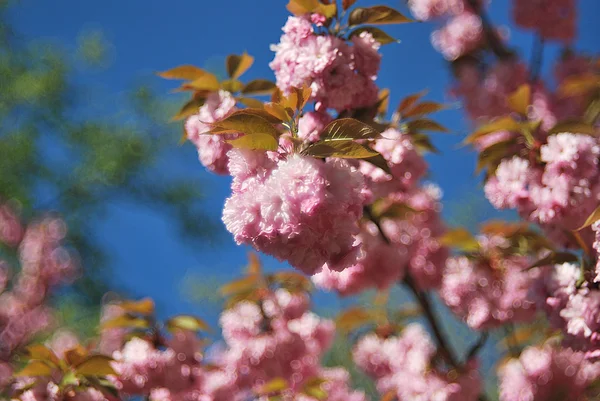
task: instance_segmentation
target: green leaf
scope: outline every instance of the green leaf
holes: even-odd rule
[[[241,91],[244,94],[248,95],[252,95],[271,94],[276,87],[275,83],[268,80],[262,79],[257,79],[251,81],[247,83]]]
[[[426,152],[439,153],[438,149],[434,146],[430,139],[427,135],[420,133],[411,133],[411,137],[414,145],[422,152]]]
[[[175,121],[183,119],[195,114],[199,114],[199,109],[205,102],[205,98],[193,98],[184,105],[179,111],[172,119],[172,121]]]
[[[450,131],[449,130],[435,121],[428,119],[419,119],[410,121],[406,124],[407,130],[412,131],[421,131],[419,130],[427,131],[431,131],[442,132],[446,133]]]
[[[443,110],[447,107],[445,105],[435,102],[430,101],[426,101],[415,105],[410,109],[404,112],[401,117],[405,118],[414,117],[433,113],[439,111]]]
[[[264,104],[264,109],[270,114],[276,118],[280,121],[287,122],[291,120],[291,117],[283,106],[277,103],[269,102],[268,102]]]
[[[102,355],[92,355],[75,367],[75,373],[80,375],[87,376],[98,376],[117,375],[111,365],[112,358]]]
[[[428,90],[423,90],[423,91],[413,94],[410,95],[404,98],[401,102],[396,110],[397,113],[401,115],[411,108],[421,97],[425,96],[428,92]]]
[[[119,307],[125,311],[130,313],[146,315],[150,315],[154,313],[154,307],[155,309],[154,301],[150,298],[145,298],[138,301],[126,301],[119,303]]]
[[[221,87],[225,90],[232,93],[238,92],[242,90],[244,86],[244,84],[238,80],[236,79],[230,79],[221,82]]]
[[[264,103],[259,100],[253,98],[247,97],[240,97],[236,100],[240,103],[241,103],[247,107],[252,108],[260,109],[264,108]]]
[[[394,38],[381,29],[374,27],[361,27],[354,30],[349,34],[349,39],[355,36],[359,36],[363,32],[367,32],[371,34],[374,40],[375,40],[382,45],[393,43],[399,43],[400,41]]]
[[[366,8],[356,8],[350,13],[349,20],[349,25],[352,26],[362,24],[373,24],[377,25],[388,24],[395,24],[413,22],[413,20],[405,16],[398,11],[387,6],[379,5]]]
[[[194,331],[210,331],[208,324],[201,319],[197,317],[189,315],[181,315],[173,317],[166,322],[166,326],[168,330],[173,331],[177,329],[187,330]]]
[[[358,139],[374,139],[380,136],[380,132],[369,125],[352,118],[343,118],[332,121],[324,128],[321,134],[321,142],[340,141],[344,141]]]
[[[336,319],[336,328],[343,332],[348,333],[367,324],[375,323],[375,318],[374,314],[370,311],[360,307],[351,307],[340,314]]]
[[[159,76],[166,79],[175,79],[186,80],[191,81],[200,78],[208,72],[200,68],[196,67],[192,65],[182,65],[163,72],[158,73]]]
[[[312,145],[307,148],[304,153],[311,156],[321,158],[329,157],[346,158],[353,158],[360,159],[373,157],[378,154],[378,153],[370,149],[365,146],[350,140],[345,140],[341,141],[335,141],[319,142]]]
[[[255,133],[253,134],[246,134],[241,137],[234,139],[229,140],[225,141],[230,144],[235,148],[246,149],[275,151],[278,147],[278,142],[276,138],[270,134],[262,133]]]
[[[600,136],[600,130],[593,125],[579,120],[567,120],[559,122],[553,127],[548,131],[548,135],[551,135],[568,132],[569,133],[576,133],[589,135],[594,136]]]
[[[464,143],[471,144],[482,138],[482,137],[495,132],[499,131],[520,132],[522,125],[509,116],[505,116],[499,118],[492,122],[481,126],[464,140]]]
[[[242,55],[228,55],[226,62],[227,72],[229,76],[233,79],[237,79],[245,72],[250,68],[254,61],[253,57],[244,52]]]
[[[368,158],[364,158],[363,161],[370,163],[379,168],[385,172],[390,175],[392,175],[390,168],[385,159],[380,153],[376,155]]]
[[[288,271],[283,271],[271,274],[268,278],[269,282],[276,284],[287,290],[292,292],[305,291],[310,291],[312,287],[311,281],[304,275],[299,273]]]
[[[220,87],[217,77],[213,74],[209,73],[205,73],[205,74],[198,78],[192,81],[188,82],[181,86],[181,89],[186,90],[190,90],[190,89],[202,91],[218,91]]]
[[[585,94],[593,90],[600,88],[600,76],[592,74],[582,74],[584,75],[573,76],[566,78],[559,88],[558,93],[564,96],[570,97],[571,96],[577,96]]]
[[[531,102],[531,88],[529,84],[522,84],[514,93],[510,94],[507,100],[509,107],[514,111],[524,116],[527,115],[527,110]]]
[[[490,173],[494,173],[497,167],[500,163],[507,155],[507,153],[512,147],[516,142],[516,138],[512,138],[510,139],[493,144],[482,150],[478,156],[478,160],[476,170],[476,172],[480,172],[482,169],[487,168]]]
[[[440,242],[444,245],[451,247],[455,247],[463,251],[469,252],[473,252],[479,250],[480,245],[476,238],[467,230],[463,228],[457,228],[459,229],[449,230],[440,238]]]
[[[331,4],[323,4],[317,0],[290,0],[287,6],[288,11],[297,16],[302,16],[309,13],[317,13],[323,15],[327,18],[333,17],[336,13],[337,8],[335,3]]]
[[[128,315],[122,315],[115,318],[109,320],[101,324],[102,329],[123,328],[137,328],[146,329],[150,327],[150,324],[147,319],[143,318],[139,318]]]
[[[257,390],[257,394],[262,395],[266,395],[272,393],[278,393],[282,391],[287,389],[289,386],[288,382],[283,378],[280,377],[272,379],[263,385]]]
[[[328,393],[320,386],[309,386],[305,388],[304,388],[303,392],[310,397],[314,398],[320,401],[323,401],[327,399],[328,395]]]
[[[249,109],[236,111],[224,119],[213,123],[209,132],[215,134],[238,133],[243,133],[247,135],[258,134],[268,134],[274,138],[278,137],[279,133],[273,126],[264,116],[259,114],[263,113],[269,115],[265,110],[254,109],[251,113]]]
[[[527,268],[530,269],[543,266],[561,264],[571,262],[577,262],[578,260],[577,255],[567,252],[550,252],[547,256],[535,262],[535,263]]]
[[[39,360],[45,362],[49,362],[54,365],[58,367],[59,359],[53,351],[47,347],[43,345],[39,344],[35,344],[27,347],[26,349],[29,359],[34,360]]]
[[[582,226],[577,229],[577,231],[587,227],[591,225],[597,221],[600,220],[600,206],[598,206],[586,220]]]
[[[38,377],[51,376],[54,370],[55,369],[45,362],[40,360],[32,360],[21,370],[13,375],[16,377]]]

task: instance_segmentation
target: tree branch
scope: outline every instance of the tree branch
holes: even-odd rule
[[[486,40],[490,48],[497,57],[502,60],[511,58],[513,56],[513,52],[507,49],[502,42],[488,16],[484,9],[484,7],[479,0],[467,0],[468,4],[481,19]]]

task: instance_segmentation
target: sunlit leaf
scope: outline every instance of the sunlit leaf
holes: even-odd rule
[[[217,77],[213,74],[209,73],[205,73],[205,74],[198,78],[192,81],[188,82],[180,87],[185,90],[190,89],[204,91],[218,91],[220,86]]]
[[[237,101],[250,108],[255,108],[260,109],[264,108],[264,104],[260,100],[248,97],[241,97],[237,98]]]
[[[199,112],[199,108],[205,103],[205,98],[197,98],[199,99],[194,98],[187,102],[172,119],[174,121],[180,120],[186,118]]]
[[[449,130],[435,121],[428,119],[418,119],[407,122],[407,126],[408,130],[417,130],[441,132],[449,132]]]
[[[221,82],[221,87],[225,90],[232,93],[238,92],[242,90],[244,86],[244,84],[238,80],[236,79],[230,79]]]
[[[344,141],[356,139],[374,139],[380,136],[380,132],[369,125],[352,118],[343,118],[332,121],[321,131],[321,140],[325,142],[334,141]]]
[[[139,328],[144,329],[150,327],[150,323],[147,319],[134,317],[127,315],[122,315],[102,323],[102,329],[123,328]]]
[[[422,152],[426,152],[439,153],[439,151],[433,144],[430,139],[428,135],[421,133],[412,133],[411,131],[410,135],[413,143],[418,150]]]
[[[287,271],[283,271],[274,273],[269,276],[270,281],[290,291],[310,291],[312,288],[311,280],[304,275],[296,272]]]
[[[52,350],[45,346],[40,344],[35,344],[27,347],[26,349],[29,359],[35,360],[39,360],[52,363],[52,364],[57,365],[59,364],[59,360],[55,353]]]
[[[250,95],[271,94],[276,87],[275,83],[268,80],[262,79],[257,79],[251,81],[247,83],[241,91],[243,94]]]
[[[210,331],[210,326],[205,322],[201,319],[197,317],[189,315],[178,315],[168,320],[165,324],[168,330],[173,331],[177,329],[193,331]]]
[[[600,220],[600,206],[598,206],[586,220],[582,226],[577,229],[580,230],[589,226],[596,222],[596,221]]]
[[[250,275],[245,277],[232,281],[226,284],[221,287],[220,292],[223,296],[228,296],[234,294],[240,293],[257,287],[259,283],[260,277],[256,275]]]
[[[262,395],[267,395],[267,394],[280,392],[288,388],[289,386],[288,382],[283,378],[279,377],[270,380],[266,383],[258,388],[257,394]]]
[[[86,349],[79,345],[75,347],[66,351],[64,356],[67,363],[72,366],[77,365],[84,361],[87,357],[88,353]]]
[[[499,131],[520,132],[521,128],[521,124],[509,116],[505,116],[499,118],[492,122],[481,126],[465,139],[463,143],[471,144],[482,138],[483,136]]]
[[[387,113],[389,106],[389,100],[390,90],[386,88],[385,88],[380,91],[378,95],[377,110],[377,114],[380,115],[385,116]]]
[[[573,76],[566,78],[559,88],[558,93],[564,96],[577,96],[585,94],[593,90],[600,88],[600,75],[588,74]]]
[[[278,132],[269,121],[268,121],[262,116],[256,115],[259,113],[269,114],[264,110],[257,110],[251,114],[248,109],[235,112],[224,119],[213,123],[210,132],[214,134],[239,133],[243,133],[247,135],[258,134],[267,134],[275,138],[278,136]]]
[[[264,104],[264,109],[270,114],[279,120],[285,122],[290,121],[291,117],[283,106],[277,103],[269,102],[268,102]]]
[[[288,11],[297,16],[302,16],[309,13],[317,13],[323,15],[327,18],[333,17],[336,13],[337,8],[335,2],[331,4],[324,4],[316,0],[290,0],[287,6]]]
[[[463,251],[472,252],[479,250],[479,243],[475,237],[467,230],[463,228],[452,229],[448,231],[440,238],[440,242],[444,245],[457,248]]]
[[[362,24],[395,24],[413,22],[413,20],[405,16],[398,11],[387,6],[378,5],[366,8],[356,8],[350,13],[349,20],[349,25],[352,26]]]
[[[375,40],[382,45],[393,43],[399,43],[400,41],[394,38],[381,29],[374,27],[361,27],[352,31],[349,35],[350,39],[354,36],[359,36],[363,32],[367,32],[371,34],[374,40]]]
[[[259,258],[257,254],[253,252],[249,252],[248,256],[249,262],[245,269],[247,274],[252,275],[257,275],[261,274],[262,270],[262,266]]]
[[[320,158],[330,157],[363,159],[372,157],[378,154],[378,153],[356,142],[350,140],[336,141],[320,142],[313,144],[306,149],[304,153],[307,155]]]
[[[396,391],[394,390],[388,390],[380,399],[380,401],[394,401],[396,398]]]
[[[109,357],[102,355],[92,355],[75,367],[75,373],[86,376],[100,376],[115,375],[116,373],[112,367],[110,362],[114,361]]]
[[[347,333],[352,331],[367,324],[374,323],[374,317],[371,311],[358,307],[353,307],[342,312],[336,319],[336,327],[343,332]]]
[[[244,52],[242,55],[228,55],[226,62],[227,72],[229,76],[233,79],[237,79],[245,72],[250,68],[254,61],[253,57]]]
[[[196,67],[192,65],[182,65],[166,71],[157,74],[163,78],[170,79],[176,79],[192,81],[200,78],[208,72],[200,68]]]
[[[516,91],[509,95],[507,101],[510,108],[514,111],[522,115],[527,115],[527,110],[531,102],[531,88],[529,84],[522,84]]]
[[[49,376],[54,372],[54,368],[47,363],[43,361],[39,360],[32,360],[21,370],[13,375],[16,377],[32,377]]]
[[[154,301],[150,298],[145,298],[138,301],[126,301],[119,303],[119,307],[125,311],[131,313],[146,315],[154,314],[154,307],[155,309]]]
[[[433,113],[439,111],[443,110],[447,107],[445,105],[435,102],[427,101],[414,105],[408,110],[403,113],[402,117],[406,118],[420,116]]]
[[[393,219],[399,219],[401,220],[406,218],[407,214],[414,213],[416,209],[414,209],[405,203],[395,203],[385,208],[386,209],[377,216],[382,219],[386,218]]]
[[[508,140],[499,142],[487,147],[481,151],[478,156],[478,160],[476,170],[478,172],[487,167],[490,173],[493,173],[502,160],[507,156],[508,151],[512,149],[512,148],[516,142],[516,138],[513,138]]]
[[[575,120],[567,120],[565,121],[560,121],[553,127],[548,131],[548,135],[552,135],[562,133],[572,133],[585,134],[595,136],[600,136],[600,129],[596,128],[593,124],[589,124],[583,121]]]
[[[251,134],[246,134],[239,138],[226,140],[226,142],[230,144],[235,148],[245,149],[273,151],[277,150],[278,146],[278,141],[273,135],[265,133],[255,133]]]
[[[403,113],[410,109],[419,99],[428,93],[428,90],[423,90],[423,91],[413,94],[410,95],[404,98],[400,103],[396,111],[398,114],[403,115]]]

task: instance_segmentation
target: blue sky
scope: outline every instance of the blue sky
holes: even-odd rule
[[[228,54],[247,51],[255,57],[255,64],[243,78],[273,77],[267,65],[274,58],[268,44],[277,43],[288,14],[283,0],[172,1],[144,0],[107,0],[100,2],[73,0],[22,0],[12,11],[11,17],[17,30],[28,39],[51,39],[74,49],[81,31],[101,29],[113,46],[111,67],[83,78],[85,83],[99,89],[100,95],[83,108],[87,110],[114,110],[120,97],[138,79],[180,64],[193,64],[213,68]],[[128,204],[115,204],[110,207],[110,213],[97,224],[97,235],[113,252],[113,282],[139,296],[153,296],[157,301],[162,315],[184,312],[213,315],[213,311],[190,302],[181,292],[182,283],[189,281],[189,276],[202,277],[210,292],[213,281],[210,276],[233,277],[245,262],[248,249],[236,246],[227,233],[222,233],[220,243],[194,248],[181,243],[176,230],[166,217],[154,211]],[[408,94],[430,88],[430,100],[447,101],[450,75],[444,60],[430,45],[429,37],[433,24],[416,23],[385,28],[388,32],[403,42],[383,47],[383,63],[378,83],[382,87],[391,87],[391,105]],[[479,181],[473,174],[474,154],[467,149],[456,146],[468,131],[468,125],[460,109],[439,113],[438,120],[453,130],[455,135],[434,137],[434,142],[443,154],[427,157],[431,167],[431,180],[442,185],[445,201],[454,204],[470,201],[478,189]],[[177,147],[178,137],[173,137],[173,159],[163,167],[171,174],[187,174],[207,191],[206,212],[219,220],[223,203],[229,192],[229,179],[207,174],[198,162],[192,146]],[[599,28],[591,17],[600,15],[600,2],[596,0],[579,0],[582,19],[575,48],[592,53],[598,51]],[[511,43],[527,60],[533,37],[526,33],[511,28]],[[491,6],[491,15],[495,23],[509,26],[509,0],[495,0]],[[175,84],[156,78],[155,87],[166,96]],[[361,0],[358,5],[388,4],[406,10],[402,2]],[[558,49],[552,45],[545,53],[545,74]],[[269,266],[279,266],[273,259],[266,259]]]

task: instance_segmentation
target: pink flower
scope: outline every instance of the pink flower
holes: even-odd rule
[[[325,128],[325,126],[334,119],[329,114],[321,112],[307,112],[299,119],[298,126],[298,137],[309,142],[315,142],[319,140],[321,131]]]
[[[352,37],[353,47],[353,54],[356,70],[362,74],[375,80],[380,67],[381,58],[381,54],[379,54],[380,43],[375,40],[372,34],[366,31],[364,31],[359,34]]]
[[[516,24],[522,27],[536,30],[545,40],[555,40],[568,43],[575,38],[576,22],[576,4],[575,0],[513,0],[513,14]]]
[[[593,245],[593,247],[596,252],[596,275],[597,273],[595,280],[596,282],[600,282],[600,221],[596,221],[592,226],[592,230],[594,231],[595,235],[595,239]]]
[[[465,257],[456,257],[448,259],[447,265],[443,278],[440,294],[445,303],[459,316],[463,318],[469,326],[477,330],[493,328],[509,322],[526,322],[532,320],[536,311],[534,299],[530,299],[529,289],[539,276],[537,270],[526,270],[534,261],[524,257],[514,256],[494,261],[494,266],[489,265],[487,257],[480,260],[471,260]]]
[[[232,232],[237,243],[251,244],[258,250],[274,256],[280,260],[287,260],[293,266],[309,274],[316,272],[326,263],[337,271],[353,265],[359,255],[359,245],[355,244],[354,235],[358,233],[358,220],[362,215],[362,208],[365,200],[363,177],[341,160],[324,162],[297,155],[290,155],[286,160],[282,160],[263,183],[257,183],[245,192],[235,193],[226,201],[223,216],[227,229]]]
[[[446,59],[452,61],[476,49],[482,44],[483,36],[483,28],[481,20],[478,15],[469,12],[465,12],[454,17],[442,28],[433,32],[431,38],[434,48],[441,52]]]
[[[413,15],[418,19],[423,21],[428,20],[448,14],[461,14],[465,9],[465,0],[409,0],[408,4]]]
[[[234,138],[236,134],[216,135],[203,134],[209,130],[208,124],[215,122],[224,118],[235,110],[235,100],[229,92],[221,90],[209,95],[204,104],[199,110],[198,114],[190,116],[185,123],[185,129],[189,140],[197,147],[200,161],[207,169],[217,174],[227,174],[227,153],[232,147],[224,140]]]
[[[565,349],[555,348],[548,346],[541,347],[530,347],[524,350],[519,359],[512,359],[500,369],[500,401],[548,401],[559,399],[578,401],[585,401],[595,399],[592,393],[587,393],[587,387],[600,376],[600,365],[594,365],[584,360],[583,354]]]
[[[528,187],[530,183],[534,178],[536,173],[531,167],[527,160],[514,156],[513,158],[502,160],[495,173],[486,183],[484,188],[486,196],[492,205],[498,209],[511,208],[516,208],[521,202],[529,197]]]

